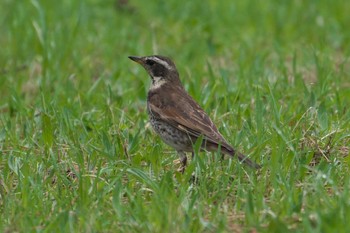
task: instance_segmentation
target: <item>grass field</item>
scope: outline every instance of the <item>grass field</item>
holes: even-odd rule
[[[0,232],[350,232],[350,198],[350,62],[350,2],[339,0],[303,1],[299,0],[281,1],[236,0],[151,1],[131,0],[24,1],[2,0],[0,7]],[[186,89],[207,112],[230,143],[263,166],[258,172],[238,163],[236,159],[221,160],[218,154],[198,153],[183,175],[177,172],[176,153],[155,135],[149,125],[146,110],[146,97],[150,79],[142,68],[128,59],[128,55],[145,55],[158,54],[169,56],[175,61]],[[192,174],[196,176],[197,182],[191,182]]]

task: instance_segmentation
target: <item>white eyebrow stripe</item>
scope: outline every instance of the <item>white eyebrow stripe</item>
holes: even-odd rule
[[[173,67],[170,65],[164,60],[160,59],[157,57],[150,57],[149,59],[154,61],[158,63],[163,65],[164,66],[169,70],[173,70]]]

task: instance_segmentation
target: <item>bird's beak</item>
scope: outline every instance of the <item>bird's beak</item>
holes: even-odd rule
[[[127,58],[131,59],[131,60],[136,62],[142,65],[143,63],[143,61],[141,57],[134,56],[130,56]]]

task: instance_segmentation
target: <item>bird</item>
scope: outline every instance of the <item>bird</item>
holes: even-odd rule
[[[149,117],[151,126],[164,142],[176,150],[180,158],[179,159],[181,164],[178,170],[183,173],[187,164],[187,152],[191,152],[194,157],[194,145],[199,138],[202,140],[200,148],[203,151],[215,152],[220,150],[221,153],[236,157],[245,164],[255,169],[260,169],[262,166],[254,162],[240,152],[233,148],[222,135],[208,115],[192,97],[188,93],[185,89],[180,79],[175,63],[169,57],[158,55],[152,55],[150,56],[129,56],[128,58],[142,66],[147,72],[151,79],[151,83],[147,97],[147,110]]]

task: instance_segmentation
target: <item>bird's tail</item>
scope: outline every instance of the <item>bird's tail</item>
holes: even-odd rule
[[[227,153],[227,154],[232,156],[235,157],[236,155],[239,160],[240,161],[251,167],[256,169],[260,169],[262,166],[254,162],[248,158],[248,157],[232,148],[222,148],[222,151]]]

